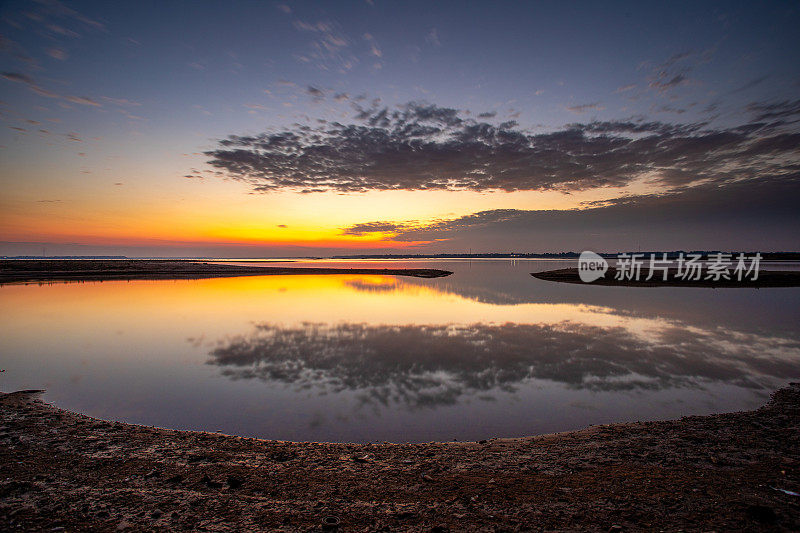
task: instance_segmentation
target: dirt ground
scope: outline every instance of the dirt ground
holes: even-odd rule
[[[777,391],[769,403],[757,411],[686,418],[673,421],[596,426],[580,431],[518,439],[496,439],[478,442],[413,444],[335,444],[268,441],[209,433],[167,430],[95,419],[59,409],[42,402],[34,391],[0,395],[0,530],[57,531],[189,530],[194,531],[531,531],[550,530],[615,531],[625,530],[704,531],[800,530],[800,383]]]

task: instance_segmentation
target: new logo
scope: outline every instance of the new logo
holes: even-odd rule
[[[584,282],[589,283],[603,277],[608,268],[608,263],[602,256],[590,251],[583,251],[579,257],[578,267],[580,279]]]

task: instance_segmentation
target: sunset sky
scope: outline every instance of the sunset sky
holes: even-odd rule
[[[494,2],[490,3],[436,2],[73,2],[12,0],[0,3],[0,255],[119,254],[134,256],[213,256],[252,257],[392,253],[664,249],[799,250],[800,239],[800,2]]]

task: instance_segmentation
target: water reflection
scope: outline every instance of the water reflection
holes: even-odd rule
[[[404,286],[398,279],[388,277],[382,278],[378,278],[378,282],[365,277],[361,279],[348,279],[343,281],[343,285],[359,292],[374,293],[389,293],[403,290]]]
[[[721,328],[705,330],[674,323],[660,323],[655,330],[639,331],[620,326],[608,327],[565,321],[553,324],[383,325],[360,323],[305,323],[298,326],[283,326],[271,323],[256,324],[253,332],[221,341],[210,353],[209,364],[219,366],[223,375],[233,379],[254,379],[291,385],[299,389],[314,389],[321,393],[355,391],[363,402],[376,402],[384,405],[399,404],[411,409],[456,404],[463,396],[483,396],[494,391],[514,392],[523,383],[536,379],[560,383],[571,388],[595,391],[655,390],[678,387],[699,388],[714,382],[755,389],[772,389],[776,380],[799,375],[800,341],[736,332]]]
[[[721,290],[676,287],[666,288],[585,287],[580,285],[571,286],[534,279],[528,273],[574,266],[574,262],[546,261],[526,261],[512,266],[508,262],[440,263],[423,264],[424,266],[448,269],[456,273],[452,276],[435,280],[408,278],[387,278],[385,292],[411,292],[421,288],[434,291],[443,296],[452,296],[477,303],[506,308],[530,304],[559,304],[601,306],[613,309],[616,314],[649,317],[659,316],[689,324],[700,323],[723,325],[731,328],[770,335],[778,332],[787,337],[800,337],[800,324],[797,313],[800,289],[742,289],[732,288]],[[349,284],[355,291],[378,292],[368,284]],[[782,264],[771,268],[793,269],[799,266]]]
[[[771,290],[639,289],[553,284],[532,278],[533,264],[488,261],[468,263],[432,262],[378,266],[442,268],[456,272],[445,279],[416,279],[379,275],[305,276],[266,276],[184,281],[144,281],[0,287],[0,390],[47,389],[46,401],[94,416],[167,427],[208,430],[279,439],[340,441],[470,439],[561,431],[598,423],[652,419],[756,408],[773,389],[800,377],[800,289]]]

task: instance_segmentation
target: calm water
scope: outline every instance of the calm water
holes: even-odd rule
[[[430,280],[384,276],[271,276],[185,281],[145,281],[2,286],[0,299],[0,389],[45,388],[47,401],[97,417],[173,428],[206,430],[276,439],[338,441],[384,441],[471,440],[497,436],[518,436],[580,428],[591,424],[654,419],[758,407],[773,389],[800,377],[800,289],[619,288],[548,283],[530,277],[531,272],[574,265],[553,261],[466,260],[462,261],[392,261],[369,266],[410,266],[444,268],[456,272],[451,277]]]

